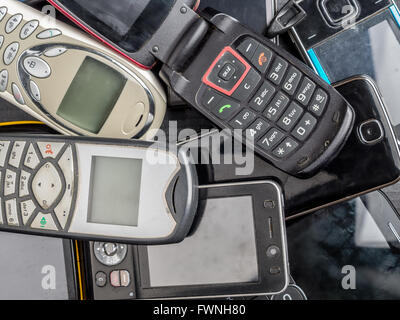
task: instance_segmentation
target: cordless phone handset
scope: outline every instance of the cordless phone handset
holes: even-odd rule
[[[136,140],[123,140],[53,136],[18,136],[2,135],[0,139],[0,180],[3,186],[0,190],[0,230],[12,232],[23,232],[50,236],[141,244],[158,244],[182,241],[190,230],[197,208],[197,175],[193,166],[189,163],[186,153],[167,151],[158,144]]]

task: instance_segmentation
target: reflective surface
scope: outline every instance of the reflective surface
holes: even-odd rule
[[[400,61],[398,58],[400,55],[400,31],[398,23],[394,19],[389,9],[385,11],[353,28],[339,34],[314,48],[316,54],[329,78],[332,83],[342,80],[354,75],[366,74],[372,77],[377,83],[385,98],[386,103],[394,126],[400,126],[400,109],[398,105],[400,98],[400,92],[397,87],[400,82]],[[400,132],[399,127],[397,132]]]
[[[288,224],[287,232],[292,275],[310,299],[400,299],[400,252],[394,248],[390,248],[379,224],[375,217],[383,215],[385,210],[391,210],[381,195],[376,193],[333,207],[319,211],[300,220],[294,221]],[[370,208],[373,216],[369,212]]]

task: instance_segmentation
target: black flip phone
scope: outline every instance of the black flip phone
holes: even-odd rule
[[[289,175],[275,168],[256,156],[254,160],[254,170],[249,176],[254,179],[261,179],[270,178],[279,181],[283,187],[285,198],[285,212],[287,217],[296,216],[314,211],[319,208],[328,206],[395,183],[400,179],[400,161],[398,144],[379,90],[373,80],[366,76],[357,76],[337,84],[335,88],[342,94],[355,110],[355,125],[348,141],[336,159],[314,176],[308,179],[299,179]],[[237,168],[244,166],[234,161],[233,165],[227,164],[216,164],[203,166],[208,175],[202,175],[201,180],[206,180],[210,183],[218,183],[241,179],[236,173]],[[206,182],[200,180],[200,185]]]

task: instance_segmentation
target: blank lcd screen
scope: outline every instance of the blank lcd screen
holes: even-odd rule
[[[138,226],[142,164],[142,160],[127,158],[104,157],[94,156],[92,159],[92,165],[90,182],[89,203],[88,222],[92,223],[107,224],[126,226]]]
[[[64,300],[69,298],[68,277],[64,253],[63,240],[52,238],[2,232],[0,235],[0,268],[0,300]]]
[[[181,243],[161,246],[151,246],[147,247],[148,254],[150,286],[153,287],[237,283],[255,282],[259,279],[256,249],[252,200],[251,195],[242,197],[215,198],[207,200],[203,216],[196,232]]]
[[[393,125],[398,126],[397,133],[400,133],[400,110],[399,106],[400,98],[400,91],[398,87],[400,80],[400,29],[392,14],[388,9],[381,13],[359,24],[354,28],[349,29],[328,40],[314,48],[315,52],[325,71],[331,83],[343,80],[355,75],[364,74],[371,76],[377,83],[379,88],[382,93]]]
[[[79,69],[64,97],[56,114],[75,125],[92,133],[98,133],[103,126],[121,94],[127,80],[122,74],[110,67],[90,57],[86,57]]]

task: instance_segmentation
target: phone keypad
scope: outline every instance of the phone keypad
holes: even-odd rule
[[[247,37],[235,48],[225,48],[204,76],[203,81],[204,85],[199,89],[200,102],[231,129],[242,129],[248,140],[265,153],[277,159],[283,159],[288,157],[301,147],[312,134],[324,112],[329,100],[329,94],[282,57],[252,38]],[[235,68],[241,71],[237,78],[233,79],[234,72],[230,65],[225,69],[225,52],[229,52],[229,57],[235,60]],[[242,79],[238,79],[241,74]]]
[[[13,68],[13,64],[15,64],[20,54],[28,48],[22,48],[25,40],[31,37],[36,33],[36,38],[40,40],[44,40],[53,38],[63,34],[59,29],[46,29],[40,28],[40,22],[36,20],[23,19],[25,18],[20,12],[10,12],[6,6],[1,6],[0,11],[0,56],[3,60],[3,64],[7,67]],[[48,78],[51,74],[51,68],[45,58],[53,58],[65,53],[67,49],[61,46],[56,47],[53,46],[41,54],[39,59],[38,55],[27,56],[23,62],[24,68],[32,78],[41,79]],[[8,90],[14,97],[17,103],[24,105],[26,102],[22,94],[20,84],[9,81],[9,70],[3,68],[0,72],[0,93]],[[41,102],[41,94],[37,83],[31,79],[26,87],[24,87],[33,101],[37,102]],[[15,35],[17,32],[19,40],[11,43],[7,37]],[[6,43],[5,49],[2,48],[4,43]]]
[[[11,226],[22,226],[46,230],[66,230],[71,217],[71,210],[74,197],[75,183],[74,168],[75,170],[74,154],[75,150],[73,145],[48,141],[42,141],[35,143],[28,143],[20,141],[0,141],[0,180],[4,184],[0,195],[1,201],[4,205],[5,211],[1,218],[3,222]]]

